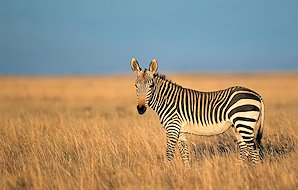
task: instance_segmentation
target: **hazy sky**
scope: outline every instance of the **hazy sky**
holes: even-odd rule
[[[180,71],[191,72],[252,71],[259,71],[298,70],[298,0],[224,0],[160,1],[156,0],[146,1],[137,0],[133,1],[97,0],[90,1],[58,0],[43,1],[39,0],[0,0],[0,74],[26,75],[35,74],[39,75],[94,74],[130,73],[129,61],[133,57],[137,58],[142,67],[147,66],[152,58],[157,58],[160,72],[175,72]]]

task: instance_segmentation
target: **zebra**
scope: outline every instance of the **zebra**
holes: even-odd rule
[[[139,114],[144,114],[148,106],[158,114],[161,123],[166,132],[167,139],[166,152],[166,157],[168,161],[173,160],[175,149],[177,145],[183,162],[189,166],[189,155],[186,134],[192,134],[206,136],[222,134],[232,127],[236,137],[240,151],[240,161],[257,163],[264,158],[261,145],[262,136],[264,124],[264,103],[260,95],[253,91],[247,88],[239,86],[232,87],[222,90],[210,92],[204,92],[186,88],[176,84],[169,80],[163,75],[157,73],[158,64],[155,58],[150,62],[149,69],[141,69],[136,59],[132,58],[130,63],[132,70],[136,75],[136,79],[135,83],[137,100],[137,110]]]

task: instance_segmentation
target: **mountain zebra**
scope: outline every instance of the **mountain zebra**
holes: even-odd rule
[[[148,106],[157,112],[161,123],[166,130],[167,136],[167,141],[166,156],[169,161],[173,159],[176,144],[178,143],[178,148],[185,164],[189,165],[189,159],[186,135],[187,133],[201,135],[213,135],[220,134],[226,131],[229,127],[233,126],[240,150],[240,160],[247,161],[258,162],[259,158],[263,160],[263,154],[261,150],[261,141],[264,122],[264,104],[262,98],[255,92],[247,88],[236,86],[223,90],[211,92],[202,92],[190,89],[184,88],[168,80],[162,75],[156,73],[158,66],[157,62],[154,58],[150,64],[149,69],[142,70],[139,66],[137,60],[133,58],[130,64],[137,77],[135,82],[137,99],[138,104],[137,109],[139,114],[143,114]],[[256,133],[257,125],[259,128]]]

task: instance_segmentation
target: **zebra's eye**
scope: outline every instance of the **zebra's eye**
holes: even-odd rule
[[[154,87],[154,84],[150,84],[149,88],[150,86],[150,88]]]

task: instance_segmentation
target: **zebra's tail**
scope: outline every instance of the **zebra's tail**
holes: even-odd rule
[[[261,144],[262,136],[263,136],[264,120],[264,103],[262,99],[261,100],[261,111],[260,120],[260,124],[256,137],[256,141],[258,148],[259,146],[260,154],[259,152],[261,160],[265,159],[264,158],[263,147]]]

